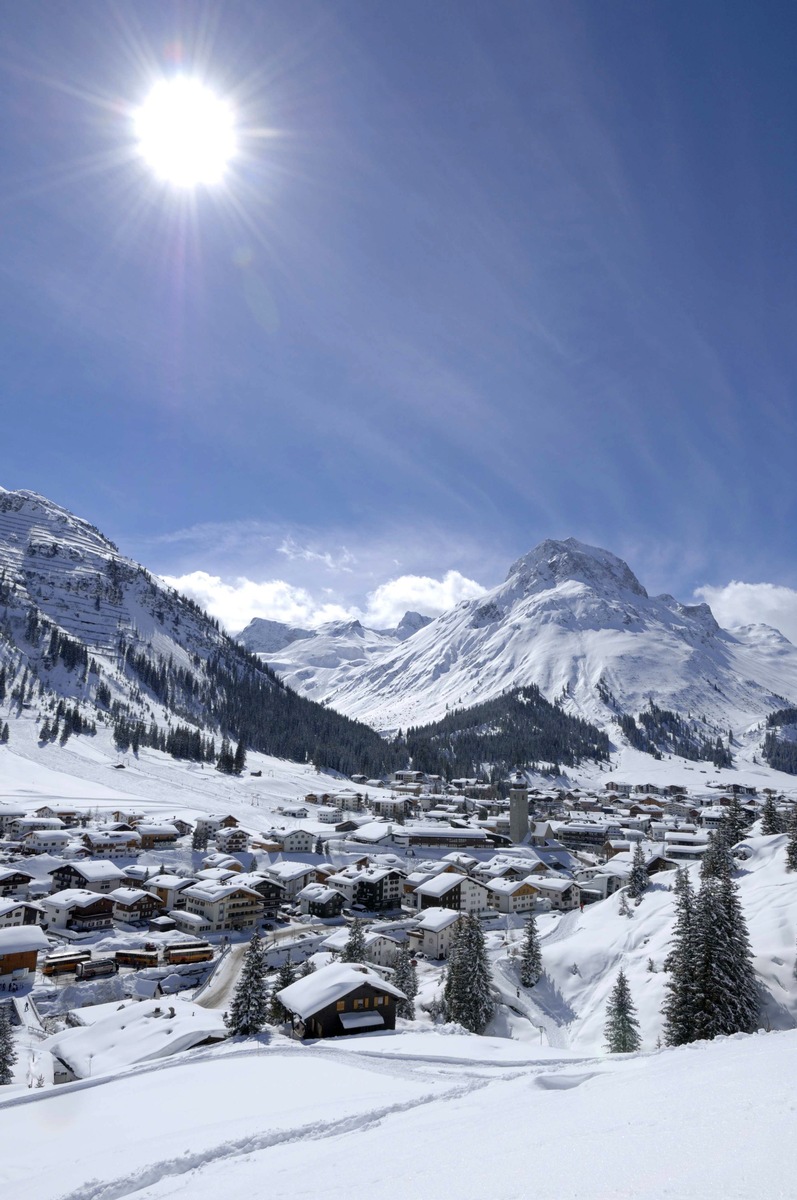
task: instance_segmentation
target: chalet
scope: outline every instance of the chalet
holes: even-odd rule
[[[263,903],[263,916],[273,916],[279,906],[283,901],[285,893],[284,887],[278,882],[258,872],[245,872],[238,875],[234,880],[239,886],[246,887],[258,893]]]
[[[18,926],[0,929],[0,976],[19,975],[26,973],[35,972],[39,952],[46,951],[50,946],[42,929],[37,926]]]
[[[0,867],[0,897],[19,897],[27,895],[34,877],[30,874],[15,867]]]
[[[237,827],[239,823],[237,819],[231,815],[217,814],[207,814],[197,818],[196,824],[196,828],[214,835],[220,828],[233,827]]]
[[[34,925],[39,923],[42,915],[42,909],[38,904],[16,899],[0,900],[0,929],[13,926]]]
[[[489,891],[486,885],[472,878],[456,873],[443,873],[419,885],[414,891],[418,901],[416,907],[422,910],[428,907],[442,907],[472,914],[486,912],[489,907]]]
[[[492,881],[487,884],[488,892],[488,903],[489,907],[503,913],[528,912],[533,910],[540,895],[540,891],[537,878],[520,880],[500,879]]]
[[[438,907],[431,907],[423,910],[417,921],[415,928],[408,931],[409,942],[415,953],[421,952],[429,958],[444,959],[448,956],[452,939],[462,919],[462,914],[454,910]]]
[[[362,964],[337,963],[322,968],[281,990],[276,996],[290,1015],[293,1035],[303,1038],[323,1038],[376,1030],[395,1029],[396,1001],[406,999],[404,993],[386,981],[374,970]]]
[[[240,886],[237,882],[226,884],[196,882],[184,891],[185,911],[201,918],[205,932],[214,932],[245,929],[257,924],[263,914],[263,900],[258,892],[250,888]]]
[[[538,889],[540,898],[549,901],[551,909],[559,911],[569,911],[579,906],[581,901],[579,885],[572,880],[547,876],[549,877],[535,877],[533,881],[534,886]]]
[[[223,827],[216,832],[215,841],[218,850],[228,854],[247,851],[249,843],[249,837],[245,830],[238,827]]]
[[[158,901],[158,908],[167,911],[171,909],[184,907],[185,903],[182,893],[192,884],[193,880],[170,874],[158,874],[143,882],[143,888],[154,895]]]
[[[665,846],[665,856],[671,860],[686,861],[696,861],[703,857],[709,845],[709,839],[708,832],[693,833],[682,830],[667,831],[664,836]]]
[[[405,930],[393,931],[388,934],[373,929],[364,931],[363,936],[364,949],[362,961],[378,966],[391,968],[402,943],[407,940]],[[338,954],[345,950],[351,932],[347,926],[336,930],[321,942],[319,950]]]
[[[371,806],[374,814],[387,820],[403,821],[412,812],[412,800],[406,795],[375,796],[371,801]]]
[[[284,890],[284,897],[286,901],[293,901],[301,889],[308,883],[315,880],[316,867],[312,864],[301,862],[289,862],[283,861],[264,867],[260,873],[269,879],[281,885]]]
[[[44,926],[49,929],[79,932],[95,931],[112,927],[113,903],[107,895],[101,895],[96,892],[78,888],[68,888],[43,898],[41,902]]]
[[[22,847],[25,853],[62,855],[73,839],[73,835],[66,829],[56,830],[34,830],[25,835],[22,839]]]
[[[46,805],[35,810],[36,817],[55,818],[60,819],[66,827],[72,827],[87,819],[89,815],[88,810],[77,808],[73,805],[65,803],[55,803],[51,805]]]
[[[177,841],[179,835],[177,829],[171,824],[140,823],[137,827],[137,832],[141,839],[141,850],[150,850],[172,844]]]
[[[299,903],[301,913],[322,918],[329,918],[339,916],[345,903],[345,899],[342,893],[336,889],[323,884],[314,882],[309,884],[298,893],[296,898]]]
[[[27,810],[6,805],[0,804],[0,837],[5,837],[14,821],[25,816]]]
[[[22,816],[14,819],[10,822],[7,833],[10,837],[18,840],[24,838],[28,833],[38,830],[61,830],[65,828],[64,823],[58,818],[49,818],[33,816]]]
[[[152,892],[147,890],[127,887],[120,887],[109,893],[108,897],[113,903],[112,917],[114,921],[130,925],[146,925],[154,917],[160,914],[163,906],[158,896]]]
[[[312,853],[317,840],[317,834],[305,829],[294,829],[276,835],[276,839],[280,844],[283,852],[293,854]]]
[[[52,891],[57,892],[66,889],[81,889],[101,894],[107,894],[124,884],[125,878],[123,871],[112,863],[103,861],[97,862],[86,861],[79,863],[66,863],[49,872],[53,882]]]
[[[120,830],[104,829],[88,831],[82,835],[82,843],[92,855],[109,857],[113,854],[120,855],[136,854],[141,847],[142,841],[140,834],[134,830]]]

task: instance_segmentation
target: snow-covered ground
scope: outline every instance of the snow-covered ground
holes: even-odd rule
[[[793,1134],[797,1031],[736,1038],[637,1056],[578,1058],[546,1052],[506,1059],[502,1045],[489,1039],[439,1033],[405,1037],[402,1033],[301,1047],[276,1038],[195,1051],[186,1059],[137,1067],[109,1083],[95,1081],[9,1096],[0,1106],[3,1135],[3,1173],[8,1193],[34,1200],[213,1200],[245,1200],[266,1193],[275,1200],[349,1200],[355,1194],[382,1200],[452,1196],[468,1200],[517,1200],[530,1194],[543,1200],[586,1196],[650,1200],[710,1200],[793,1196],[796,1162]]]

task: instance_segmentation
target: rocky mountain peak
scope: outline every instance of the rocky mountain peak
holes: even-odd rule
[[[638,596],[647,597],[647,592],[626,563],[609,551],[583,543],[572,537],[562,541],[547,539],[511,565],[506,580],[522,579],[528,591],[542,591],[568,581],[583,582],[599,591],[618,590],[630,592]]]

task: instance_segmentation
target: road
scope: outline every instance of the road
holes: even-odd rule
[[[248,942],[244,942],[233,945],[217,968],[208,986],[195,1001],[198,1006],[210,1009],[226,1010],[230,1003],[242,964],[244,956],[248,948]]]

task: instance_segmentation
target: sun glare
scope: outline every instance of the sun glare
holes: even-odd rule
[[[220,183],[236,148],[235,128],[232,110],[229,105],[196,79],[179,77],[157,83],[134,116],[134,125],[140,154],[155,174],[161,179],[177,187],[186,188]]]

